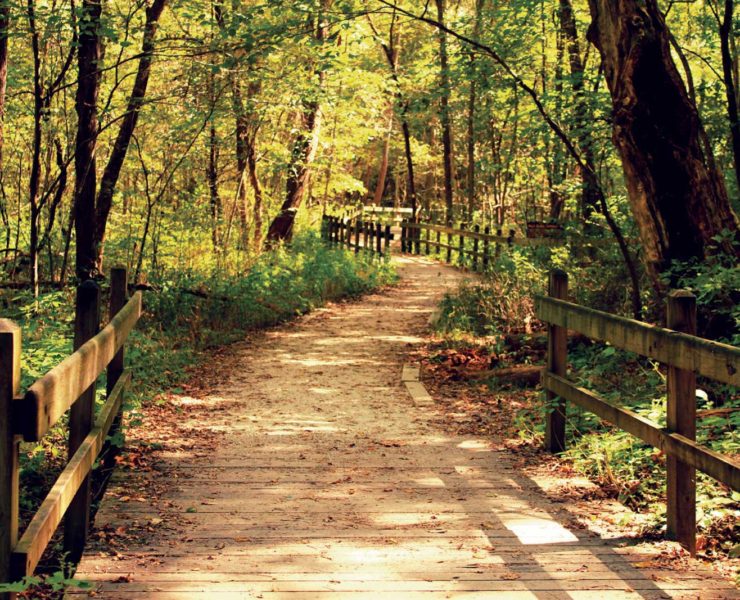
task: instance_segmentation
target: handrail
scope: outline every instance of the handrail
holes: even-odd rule
[[[124,344],[142,313],[142,293],[137,291],[127,302],[127,272],[119,267],[111,272],[110,322],[98,333],[100,296],[97,284],[89,280],[78,288],[75,328],[75,343],[78,349],[30,386],[23,398],[16,398],[20,376],[21,341],[20,328],[5,320],[0,321],[0,452],[0,582],[17,581],[32,573],[61,521],[65,519],[64,545],[69,560],[75,561],[82,555],[89,527],[91,498],[90,475],[96,460],[107,445],[105,464],[112,464],[115,450],[106,439],[118,431],[124,397],[132,376],[124,368]],[[22,435],[28,441],[39,441],[70,407],[68,452],[70,456],[67,464],[18,542],[18,500],[20,495],[18,435]],[[93,425],[95,387],[98,377],[107,368],[107,399]]]
[[[550,276],[549,297],[535,297],[535,310],[538,318],[548,324],[548,360],[542,375],[542,385],[553,408],[546,417],[545,445],[552,453],[565,450],[566,401],[571,401],[664,452],[667,457],[667,511],[668,533],[694,554],[696,550],[696,489],[695,468],[735,490],[740,492],[740,462],[696,443],[696,374],[721,382],[736,386],[740,385],[740,348],[701,338],[695,335],[696,314],[695,297],[687,291],[672,291],[668,297],[668,329],[592,309],[567,301],[568,277],[562,271],[553,271]],[[654,422],[626,409],[613,405],[603,398],[567,380],[567,330],[573,330],[589,337],[658,361],[667,366],[667,427],[663,428]]]
[[[559,299],[537,295],[535,299],[535,307],[538,317],[543,321],[575,331],[597,340],[606,341],[616,347],[639,354],[682,369],[686,369],[727,384],[740,386],[740,348],[604,312]]]
[[[86,389],[90,387],[122,346],[141,315],[142,295],[140,291],[134,294],[124,307],[103,330],[30,386],[23,399],[15,403],[14,426],[18,434],[23,435],[25,441],[39,441]]]

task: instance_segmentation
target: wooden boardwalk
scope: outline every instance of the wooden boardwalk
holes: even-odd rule
[[[418,259],[399,259],[403,283],[388,292],[323,310],[238,349],[237,368],[221,388],[203,400],[182,398],[181,432],[190,432],[194,443],[165,442],[155,470],[121,474],[97,515],[98,542],[95,533],[76,576],[93,584],[93,591],[67,592],[67,597],[182,599],[198,598],[335,599],[417,598],[568,599],[739,598],[734,586],[704,571],[662,571],[645,551],[564,526],[535,484],[516,471],[508,454],[493,450],[485,438],[449,436],[434,424],[429,402],[414,402],[400,379],[407,352],[422,340],[428,317],[445,288],[462,277],[452,269]]]

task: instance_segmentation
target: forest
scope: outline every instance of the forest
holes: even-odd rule
[[[110,268],[125,267],[132,289],[144,292],[143,326],[133,332],[127,358],[139,381],[130,399],[133,429],[148,406],[160,406],[210,351],[343,298],[355,298],[405,279],[394,260],[325,244],[327,217],[351,219],[403,209],[406,222],[503,235],[513,239],[556,237],[557,245],[498,245],[478,277],[443,296],[434,336],[420,359],[443,383],[461,379],[459,360],[473,365],[502,357],[500,367],[540,364],[545,325],[537,320],[534,297],[545,292],[549,270],[562,268],[571,278],[570,298],[586,307],[665,326],[667,296],[672,289],[688,289],[696,296],[696,335],[736,348],[740,343],[740,239],[737,214],[740,209],[740,25],[734,0],[219,0],[0,0],[0,315],[20,324],[23,340],[21,388],[38,379],[80,344],[74,337],[76,287],[92,279],[108,294]],[[663,466],[647,445],[636,448],[623,433],[574,408],[566,461],[632,509],[649,515],[639,535],[649,536],[665,527]],[[611,347],[585,343],[571,349],[572,372],[627,407],[665,424],[666,377],[656,362]],[[738,558],[739,492],[701,475],[699,481],[699,549],[711,557]],[[740,395],[736,387],[698,378],[699,439],[713,450],[737,459]],[[21,523],[27,523],[64,464],[65,419],[42,441],[21,446]],[[515,405],[506,434],[536,445],[543,440],[542,401],[535,384],[502,388]],[[478,431],[488,433],[497,417],[490,398],[501,391],[491,378],[464,410],[488,412]],[[60,540],[55,551],[48,572],[58,569]],[[456,266],[473,271],[462,250]],[[440,246],[430,254],[427,236],[426,255],[445,260]]]

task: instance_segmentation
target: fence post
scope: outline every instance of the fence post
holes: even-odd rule
[[[484,239],[483,260],[483,270],[487,272],[488,268],[490,259],[490,243],[488,239]],[[484,232],[486,236],[490,235],[490,226],[485,226]]]
[[[459,256],[458,257],[458,262],[460,266],[464,265],[465,261],[465,224],[461,222],[460,225],[460,231],[458,247]]]
[[[389,254],[390,245],[391,237],[391,225],[387,225],[385,226],[384,237],[384,252],[385,254]]]
[[[125,305],[128,299],[128,276],[127,269],[123,267],[115,267],[111,269],[110,282],[109,321],[113,319],[116,315]],[[106,395],[108,398],[124,370],[124,348],[123,345],[108,365],[106,379]],[[117,456],[120,450],[120,444],[107,442],[102,452],[104,469],[112,471],[115,467]],[[121,433],[123,402],[119,411],[114,420],[109,431],[108,437],[112,438]]]
[[[430,252],[430,239],[431,233],[430,229],[426,229],[425,240],[425,255],[429,256]]]
[[[445,225],[449,228],[447,232],[447,243],[446,262],[451,265],[452,259],[452,236],[449,230],[452,228],[452,223],[449,219]]]
[[[438,229],[436,232],[436,239],[435,256],[438,258],[441,253],[441,233]]]
[[[556,453],[562,452],[565,448],[565,416],[566,406],[564,400],[548,390],[546,396],[548,412],[546,418],[545,446],[548,451]],[[547,371],[565,378],[567,370],[567,329],[559,326],[548,324],[548,344]],[[568,275],[563,271],[555,269],[550,274],[548,294],[551,297],[566,300],[568,291]]]
[[[406,234],[407,236],[406,221],[402,219],[401,224],[401,252],[404,253],[406,252]]]
[[[497,241],[495,245],[495,258],[498,259],[500,255],[501,248],[499,242]],[[498,238],[501,238],[503,234],[502,233],[502,229],[498,227],[496,234]]]
[[[64,549],[68,554],[68,561],[78,562],[83,552],[89,528],[91,494],[90,475],[88,475],[82,483],[67,511],[64,527]],[[98,334],[100,319],[100,290],[98,284],[91,279],[82,283],[77,290],[74,342],[74,351],[78,349],[88,340]],[[92,428],[94,417],[94,403],[96,386],[94,382],[71,407],[69,420],[68,458],[72,457]]]
[[[376,222],[376,249],[378,255],[382,254],[382,226],[380,222]]]
[[[369,226],[368,222],[363,222],[363,248],[366,252],[368,250],[369,230]]]
[[[682,462],[669,453],[666,458],[667,470],[667,535],[682,545],[694,556],[696,552],[696,469]],[[677,433],[693,441],[696,437],[696,375],[692,371],[669,366],[667,370],[667,430]],[[667,328],[692,335],[696,335],[696,297],[687,290],[674,290],[669,293],[667,301]]]
[[[417,220],[416,223],[417,227],[414,231],[413,239],[414,241],[414,254],[419,255],[421,254],[421,235],[422,237],[421,221]]]
[[[479,240],[476,236],[474,240],[473,255],[473,270],[476,271],[478,270],[479,258]],[[474,227],[475,234],[480,234],[480,227],[477,223]]]
[[[360,237],[362,226],[362,221],[358,219],[355,223],[355,240],[354,244],[355,248],[355,254],[358,254],[360,250]]]
[[[10,557],[18,538],[19,500],[19,453],[20,437],[14,434],[11,420],[12,404],[19,387],[20,375],[21,331],[17,325],[7,319],[0,319],[0,583],[9,582],[10,570]],[[17,596],[13,593],[0,593],[0,600],[11,600]]]

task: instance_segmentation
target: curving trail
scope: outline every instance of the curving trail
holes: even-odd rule
[[[229,378],[205,399],[180,397],[176,434],[164,439],[155,469],[122,471],[97,516],[97,542],[90,544],[76,578],[93,582],[92,596],[114,599],[278,598],[287,600],[404,598],[567,599],[738,598],[734,588],[704,572],[664,572],[642,552],[579,530],[569,531],[533,482],[517,473],[505,451],[495,451],[485,438],[449,436],[434,423],[433,405],[415,405],[400,380],[407,353],[424,340],[428,318],[443,292],[464,277],[454,269],[421,259],[397,258],[402,281],[397,287],[348,303],[333,305],[234,349]],[[79,598],[89,593],[68,591],[67,598]]]

